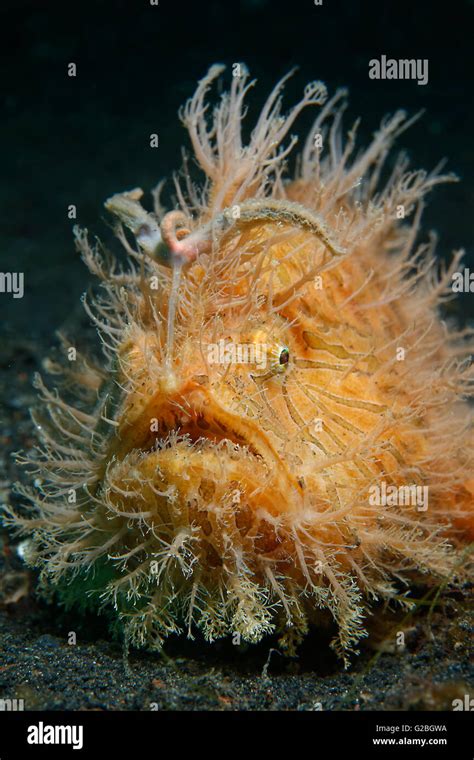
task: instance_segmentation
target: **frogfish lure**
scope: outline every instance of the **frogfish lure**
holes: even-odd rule
[[[59,390],[36,376],[40,399],[33,415],[41,442],[34,454],[19,456],[33,474],[34,485],[18,487],[24,506],[6,506],[3,521],[27,538],[26,561],[39,570],[40,589],[55,590],[65,603],[88,603],[107,610],[133,645],[160,649],[167,635],[183,632],[192,638],[200,630],[208,641],[234,634],[251,643],[277,631],[282,646],[293,651],[311,626],[333,618],[335,634],[332,645],[345,662],[366,632],[365,619],[376,601],[409,603],[413,583],[462,585],[470,576],[466,550],[474,534],[473,415],[468,399],[472,391],[472,331],[441,320],[438,307],[452,294],[451,283],[463,253],[456,252],[449,267],[440,267],[434,253],[434,235],[417,244],[425,195],[437,184],[455,179],[451,174],[409,170],[405,156],[393,160],[391,172],[383,172],[391,144],[412,122],[402,110],[384,119],[366,150],[355,150],[358,122],[345,134],[341,125],[347,94],[342,89],[329,98],[322,82],[308,83],[301,100],[287,113],[282,112],[283,77],[268,97],[246,143],[241,132],[250,80],[244,68],[209,111],[210,91],[225,67],[213,65],[179,114],[205,181],[198,187],[185,166],[174,178],[174,209],[161,206],[162,182],[154,192],[154,211],[145,210],[141,188],[113,195],[105,202],[124,250],[125,265],[89,239],[87,231],[75,227],[76,248],[101,286],[83,303],[100,336],[100,351],[76,355],[75,361],[45,361],[45,370],[55,374]],[[289,132],[302,109],[315,107],[316,118],[290,177],[286,160],[298,140]],[[61,335],[64,351],[74,344],[74,336]]]

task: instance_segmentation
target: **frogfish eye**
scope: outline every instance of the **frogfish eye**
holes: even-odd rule
[[[289,361],[289,349],[287,348],[283,348],[280,353],[279,360],[279,364],[282,365],[287,365]]]

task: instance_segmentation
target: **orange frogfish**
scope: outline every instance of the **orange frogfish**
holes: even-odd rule
[[[295,647],[311,626],[331,615],[337,625],[333,647],[345,660],[365,633],[364,619],[375,601],[409,601],[410,583],[464,583],[468,578],[466,550],[473,535],[473,473],[471,332],[442,320],[438,308],[449,295],[462,252],[455,253],[450,267],[440,267],[434,253],[434,236],[417,243],[425,195],[453,175],[409,170],[403,155],[385,173],[385,162],[393,141],[410,124],[402,110],[384,120],[366,150],[356,149],[357,122],[345,135],[341,127],[346,91],[329,98],[322,82],[308,83],[301,101],[285,114],[282,107],[283,78],[269,95],[246,142],[241,131],[250,80],[242,65],[228,90],[213,100],[211,90],[224,67],[214,64],[179,114],[204,177],[200,185],[192,178],[187,164],[174,178],[173,207],[161,206],[161,182],[154,194],[153,212],[144,207],[140,188],[114,195],[105,202],[124,250],[123,262],[89,241],[87,231],[75,228],[76,246],[100,286],[84,305],[100,336],[101,351],[81,356],[71,336],[62,335],[65,362],[45,361],[45,369],[55,374],[61,391],[35,379],[41,397],[34,415],[41,444],[34,455],[22,458],[34,473],[34,485],[19,488],[29,506],[6,509],[5,522],[27,537],[26,561],[40,570],[40,587],[108,609],[132,645],[160,648],[168,634],[183,632],[192,638],[199,629],[208,641],[234,634],[251,643],[275,631],[285,646]],[[298,140],[289,133],[300,111],[315,108],[315,120],[290,177],[286,159]]]

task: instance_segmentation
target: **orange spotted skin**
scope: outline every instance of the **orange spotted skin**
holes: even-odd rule
[[[219,67],[212,67],[181,114],[207,182],[199,195],[191,185],[180,192],[180,209],[153,216],[140,205],[140,189],[111,197],[106,205],[122,225],[117,233],[132,263],[129,270],[109,269],[79,229],[76,243],[90,269],[101,278],[105,293],[86,309],[101,331],[105,356],[65,371],[69,387],[81,376],[82,395],[69,404],[37,380],[52,426],[43,428],[46,444],[39,466],[45,482],[41,493],[23,488],[33,510],[29,520],[9,510],[6,521],[33,536],[30,562],[41,568],[43,586],[57,586],[100,569],[108,578],[96,589],[99,602],[113,608],[133,645],[160,648],[169,634],[184,632],[192,638],[199,629],[208,640],[236,633],[251,643],[276,630],[291,651],[326,609],[339,629],[332,645],[346,662],[365,630],[364,623],[371,603],[401,598],[400,584],[462,582],[471,576],[467,548],[474,535],[472,412],[467,400],[472,391],[471,335],[443,322],[439,310],[461,256],[455,255],[450,270],[437,274],[432,241],[415,250],[423,197],[437,184],[453,177],[407,171],[402,159],[385,188],[376,184],[385,153],[405,124],[401,111],[385,121],[367,150],[351,160],[353,133],[344,149],[338,139],[326,139],[328,158],[307,139],[294,180],[282,182],[284,154],[277,152],[301,107],[322,105],[327,94],[321,82],[308,84],[302,102],[282,118],[277,86],[248,145],[243,147],[240,134],[245,80],[233,82],[229,97],[216,107],[214,132],[208,133],[202,124],[204,103]],[[327,137],[338,125],[342,94],[336,92],[313,127]],[[135,235],[137,249],[131,249],[122,227]],[[66,507],[63,495],[72,491],[76,497]]]

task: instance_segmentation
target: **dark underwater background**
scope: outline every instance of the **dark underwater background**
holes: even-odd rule
[[[350,106],[344,121],[346,131],[360,115],[359,140],[366,145],[384,115],[402,107],[412,114],[423,108],[426,114],[398,140],[398,148],[407,150],[414,168],[431,169],[446,156],[446,169],[459,175],[461,182],[438,187],[428,197],[423,230],[437,229],[439,259],[448,259],[453,249],[466,248],[465,265],[474,270],[473,248],[474,234],[473,58],[474,0],[440,2],[396,0],[324,0],[320,7],[311,0],[186,0],[160,0],[156,7],[147,0],[79,0],[73,1],[3,0],[0,11],[1,102],[0,271],[25,273],[25,292],[22,300],[0,293],[0,396],[4,405],[0,420],[0,501],[9,498],[11,480],[18,477],[10,452],[34,445],[28,409],[35,399],[31,378],[56,340],[54,331],[67,321],[77,319],[78,330],[91,331],[80,307],[80,297],[92,280],[74,249],[72,227],[76,222],[106,242],[111,239],[103,203],[111,194],[141,186],[147,192],[181,165],[181,147],[190,145],[176,113],[213,62],[228,64],[226,83],[230,82],[232,63],[244,62],[258,82],[248,97],[250,125],[277,80],[295,66],[299,68],[284,90],[284,111],[298,101],[308,80],[323,79],[331,92],[344,85],[350,89]],[[472,622],[455,600],[431,619],[429,632],[422,621],[410,624],[406,653],[391,653],[383,632],[374,635],[380,654],[366,648],[349,676],[326,647],[331,635],[315,631],[305,644],[299,662],[275,656],[269,662],[269,642],[237,652],[230,644],[212,646],[182,641],[170,645],[170,662],[149,654],[134,655],[131,680],[124,680],[120,646],[109,641],[105,625],[92,618],[80,625],[72,613],[65,616],[37,601],[32,593],[35,577],[28,577],[28,591],[15,603],[0,609],[0,694],[24,696],[30,707],[117,709],[146,707],[154,699],[165,709],[312,709],[319,699],[330,709],[450,709],[452,698],[462,697],[472,676],[465,653],[472,638]],[[429,59],[429,83],[424,87],[413,81],[368,79],[369,59],[381,57]],[[446,308],[466,324],[474,317],[474,294],[465,294]],[[0,537],[0,573],[22,572],[6,536]],[[291,130],[304,138],[316,111],[308,108]],[[63,644],[72,627],[81,641],[73,651]],[[267,671],[281,674],[279,680],[259,677],[267,662]],[[159,133],[159,149],[149,147],[149,134]],[[77,220],[67,219],[68,205],[77,206]],[[77,77],[67,77],[68,63],[77,63]]]

